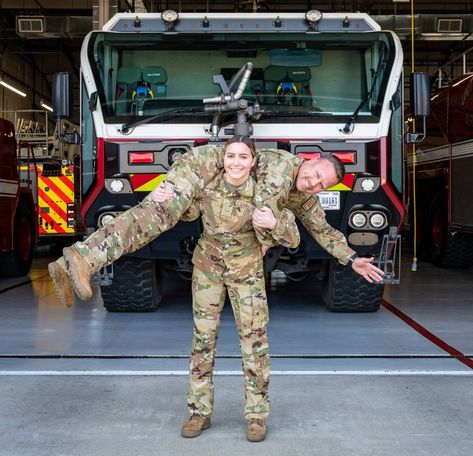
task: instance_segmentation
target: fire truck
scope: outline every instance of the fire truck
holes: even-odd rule
[[[415,151],[415,157],[411,153],[408,157],[410,176],[416,179],[417,195],[416,215],[418,223],[419,257],[442,267],[468,267],[473,265],[473,206],[468,195],[471,195],[471,177],[473,165],[473,47],[438,70],[437,89],[432,93],[431,102],[432,114],[427,119],[427,133],[424,141]],[[413,165],[415,159],[415,176],[413,176]]]
[[[30,176],[21,177],[19,168],[21,149],[21,145],[16,143],[14,127],[10,121],[0,118],[0,275],[10,277],[18,277],[26,275],[30,271],[33,255],[33,248],[37,241],[37,233],[35,221],[36,213],[32,190],[32,180]]]
[[[77,146],[64,144],[56,139],[56,132],[49,134],[49,120],[47,111],[39,110],[17,110],[10,113],[14,116],[16,129],[16,138],[22,144],[21,151],[21,164],[20,168],[22,177],[30,175],[32,180],[33,194],[38,214],[37,220],[39,240],[44,243],[55,242],[83,234],[79,208],[80,194],[77,176],[79,169],[74,150],[78,150]],[[73,124],[64,119],[62,123],[62,129],[68,131],[74,128]],[[30,155],[33,160],[29,160]]]
[[[295,13],[181,13],[169,10],[162,13],[117,14],[99,31],[88,33],[81,51],[81,190],[83,219],[90,233],[122,211],[135,205],[162,181],[171,165],[191,148],[218,140],[223,141],[234,134],[243,114],[229,107],[233,102],[251,112],[251,134],[258,148],[282,149],[307,159],[333,153],[343,161],[347,172],[343,182],[319,195],[330,224],[345,234],[351,247],[360,255],[372,255],[386,271],[386,283],[398,283],[399,229],[404,213],[401,193],[403,188],[403,51],[398,37],[390,31],[383,31],[368,15],[360,13],[325,14],[312,10],[305,14]],[[183,222],[131,256],[123,257],[101,273],[101,289],[105,307],[110,311],[154,310],[162,297],[162,265],[171,263],[181,273],[191,272],[191,254],[201,231],[200,222]],[[347,267],[341,266],[313,240],[302,226],[300,248],[270,253],[266,268],[283,271],[289,279],[298,281],[313,269],[325,281],[323,299],[331,311],[375,311],[379,308],[385,286],[369,284]],[[70,115],[71,97],[69,77],[64,74],[57,76],[55,87],[58,117]],[[237,92],[232,91],[239,79]]]

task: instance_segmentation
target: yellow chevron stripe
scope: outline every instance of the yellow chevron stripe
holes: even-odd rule
[[[336,185],[326,190],[331,191],[351,191],[351,189],[342,183],[340,183]]]
[[[166,174],[162,174],[152,179],[145,184],[135,189],[135,191],[146,192],[150,192],[156,188],[166,177]]]
[[[64,218],[50,207],[48,203],[42,198],[38,194],[38,217],[41,217],[42,212],[42,208],[49,208],[47,215],[53,220],[55,224],[60,224],[61,228],[67,233],[74,233],[75,231],[74,227],[67,227],[67,204],[61,201],[56,201],[56,205],[58,205],[63,212]],[[58,231],[50,226],[48,223],[47,227],[43,218],[43,224],[39,225],[40,229],[40,232],[50,234],[58,234]]]

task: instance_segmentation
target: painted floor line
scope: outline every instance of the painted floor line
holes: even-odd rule
[[[473,359],[468,358],[461,352],[457,349],[438,337],[395,306],[387,301],[383,300],[382,305],[388,310],[395,315],[421,335],[441,349],[443,350],[453,357],[458,358],[458,361],[473,370]]]
[[[106,361],[123,360],[188,360],[190,355],[170,354],[157,355],[151,354],[136,355],[118,354],[112,355],[100,354],[26,354],[0,353],[0,359],[12,359],[17,360],[21,359],[34,360],[102,360]],[[421,360],[444,359],[468,359],[473,357],[473,354],[465,354],[461,356],[454,356],[447,354],[350,354],[270,354],[271,359],[298,360],[312,360],[365,359]],[[233,355],[216,355],[214,359],[234,359],[241,360],[241,354]]]
[[[403,369],[399,370],[369,370],[361,371],[339,370],[315,371],[309,371],[279,370],[271,371],[271,376],[319,376],[328,375],[351,376],[473,376],[473,371],[467,370],[463,371],[433,370],[416,370]],[[20,371],[15,371],[0,371],[0,376],[188,376],[189,372],[186,370],[153,371],[137,370],[102,370],[86,370],[82,371],[78,370],[66,371],[32,371],[28,370]],[[214,371],[214,375],[221,376],[242,376],[242,371],[221,371]]]
[[[32,282],[31,278],[27,280],[8,287],[1,289],[0,290],[0,294],[6,293],[7,292],[11,290],[22,286],[28,284]]]

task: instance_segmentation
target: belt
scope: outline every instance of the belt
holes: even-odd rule
[[[230,244],[235,241],[258,241],[256,235],[254,231],[250,231],[245,233],[240,233],[229,235],[231,234],[209,234],[204,232],[202,235],[202,238],[207,241],[215,242],[223,244]]]

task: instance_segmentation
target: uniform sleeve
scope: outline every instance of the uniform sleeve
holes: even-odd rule
[[[187,209],[182,215],[181,218],[182,221],[189,221],[187,222],[193,221],[199,218],[201,214],[200,210],[200,206],[198,201],[194,199],[190,206]]]
[[[317,196],[313,196],[294,190],[290,195],[287,207],[292,210],[312,236],[325,250],[336,258],[341,264],[346,265],[350,257],[356,252],[347,245],[347,241],[344,235],[327,223],[325,213]]]
[[[281,216],[277,220],[277,224],[275,228],[269,232],[273,241],[275,245],[279,244],[285,247],[290,247],[294,248],[298,246],[300,242],[300,235],[295,218],[294,213],[287,209],[285,209],[281,212]]]
[[[293,162],[294,156],[284,151],[270,150],[258,150],[256,173],[256,184],[254,201],[257,209],[265,206],[270,208],[278,221],[282,216],[283,210],[288,200],[290,191],[293,184]],[[269,246],[273,245],[273,241],[272,236],[268,236],[267,230],[255,227],[256,234],[260,243]]]

